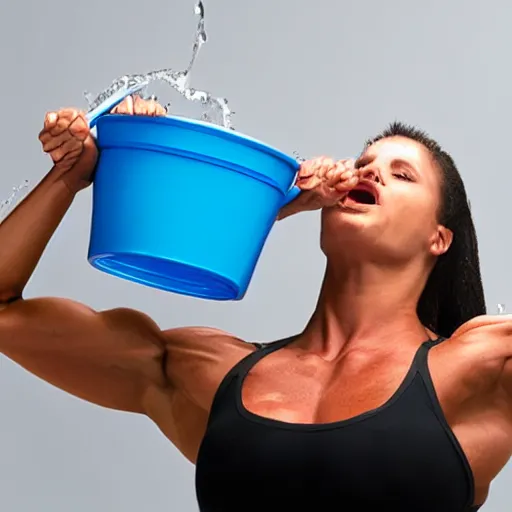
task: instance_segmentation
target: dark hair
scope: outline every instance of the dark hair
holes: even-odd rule
[[[439,222],[453,232],[453,241],[447,252],[439,257],[430,275],[420,298],[417,309],[419,318],[425,326],[440,336],[450,337],[456,329],[471,318],[487,313],[481,277],[476,233],[463,181],[451,156],[434,140],[426,133],[414,127],[396,121],[374,138],[368,141],[366,147],[382,139],[397,136],[408,138],[422,144],[430,153],[441,174],[441,201],[439,213]]]

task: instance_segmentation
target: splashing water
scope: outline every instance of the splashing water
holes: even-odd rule
[[[497,314],[500,315],[506,314],[506,309],[505,304],[500,304],[502,303],[498,304],[497,305]]]
[[[205,30],[204,21],[204,6],[200,0],[196,5],[194,9],[195,14],[199,16],[198,25],[196,31],[196,36],[194,42],[191,59],[187,68],[184,72],[184,74],[188,74],[191,70],[194,64],[202,45],[206,43],[208,38]]]
[[[298,163],[302,163],[306,161],[306,158],[302,157],[298,151],[293,151],[293,155],[295,159],[296,159]]]
[[[200,0],[195,7],[195,14],[199,17],[190,61],[185,71],[175,71],[169,68],[150,72],[145,74],[125,75],[115,80],[109,87],[94,98],[89,93],[85,93],[86,100],[88,101],[90,112],[108,101],[112,96],[120,91],[139,89],[139,94],[143,96],[150,82],[160,81],[166,83],[170,86],[187,100],[201,103],[203,110],[201,120],[219,125],[229,129],[233,129],[231,120],[234,113],[230,109],[226,99],[213,97],[210,93],[194,89],[189,86],[190,73],[196,61],[201,48],[208,40],[205,28],[204,4]],[[168,112],[171,105],[167,104]]]
[[[6,218],[12,208],[20,199],[26,189],[28,189],[29,180],[24,180],[22,184],[16,187],[13,187],[11,194],[8,198],[0,202],[0,223]]]

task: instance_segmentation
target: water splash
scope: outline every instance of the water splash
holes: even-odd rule
[[[195,6],[194,10],[195,14],[199,17],[198,24],[196,31],[196,34],[193,46],[191,59],[188,66],[184,72],[186,76],[191,70],[195,62],[201,48],[207,41],[208,39],[204,23],[204,6],[201,0]]]
[[[301,164],[307,160],[307,159],[300,155],[301,154],[297,151],[293,151],[293,153],[292,153],[294,157],[297,161],[297,162]]]
[[[214,97],[208,92],[194,89],[189,86],[190,74],[202,47],[208,40],[205,28],[205,12],[203,2],[199,1],[196,5],[194,11],[198,17],[198,21],[190,60],[186,69],[182,71],[175,71],[170,68],[163,69],[143,74],[126,75],[114,80],[110,86],[95,97],[88,93],[84,93],[90,112],[100,107],[107,102],[113,95],[123,91],[138,89],[141,96],[145,96],[149,84],[156,81],[165,82],[187,100],[200,103],[203,110],[201,116],[201,120],[222,126],[229,129],[234,129],[232,125],[232,117],[234,112],[229,109],[227,99]],[[172,105],[168,103],[167,108],[169,112]]]
[[[16,187],[13,187],[11,194],[8,198],[0,202],[0,223],[5,219],[12,209],[15,204],[20,200],[28,187],[29,183],[28,180],[24,180],[22,184]]]

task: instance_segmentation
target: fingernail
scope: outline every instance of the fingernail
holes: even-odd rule
[[[53,123],[51,122],[55,122],[57,118],[57,114],[54,112],[50,112],[49,114],[48,112],[47,118],[48,122]]]

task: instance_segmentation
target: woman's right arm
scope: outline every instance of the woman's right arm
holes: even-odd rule
[[[165,416],[165,412],[155,410],[154,397],[166,396],[170,403],[174,392],[182,392],[182,404],[188,400],[206,409],[221,379],[231,364],[248,352],[246,345],[221,332],[206,329],[177,329],[164,332],[145,314],[127,308],[100,312],[68,299],[49,298],[22,299],[23,291],[45,248],[78,191],[91,182],[97,157],[97,150],[83,115],[71,109],[47,116],[44,129],[40,136],[44,150],[50,154],[55,166],[36,188],[0,225],[0,352],[44,380],[78,397],[109,408]],[[144,114],[145,103],[139,101],[133,114]],[[174,371],[178,385],[168,375]]]
[[[39,137],[44,149],[52,157],[54,165],[50,172],[0,225],[0,352],[43,379],[80,397],[108,407],[141,412],[144,389],[150,384],[166,385],[161,363],[166,346],[161,331],[149,318],[139,312],[121,309],[98,313],[87,307],[67,299],[45,298],[26,300],[22,298],[23,291],[49,241],[71,204],[77,192],[88,185],[91,181],[97,158],[97,150],[83,114],[70,109],[46,115],[45,126]]]

